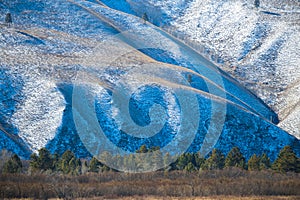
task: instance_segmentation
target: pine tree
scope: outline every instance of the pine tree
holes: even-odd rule
[[[80,159],[78,159],[80,158],[76,159],[75,166],[76,166],[75,170],[75,174],[77,175],[81,174],[82,170],[82,163]]]
[[[58,153],[54,153],[56,154],[53,154],[52,159],[52,167],[53,171],[56,171],[54,172],[59,171],[60,171],[60,157]]]
[[[280,152],[277,158],[274,162],[272,166],[272,169],[280,172],[289,172],[287,171],[296,172],[300,172],[300,162],[296,155],[290,146],[285,146]]]
[[[44,171],[49,170],[53,170],[53,157],[50,152],[50,151],[45,148],[41,148],[38,152],[38,156],[37,154],[32,154],[30,157],[30,167],[33,172],[40,171],[40,170]]]
[[[195,153],[194,156],[195,163],[195,167],[198,169],[202,169],[202,168],[206,161],[207,160],[198,153]]]
[[[90,162],[89,167],[89,172],[93,172],[98,173],[99,171],[99,167],[100,169],[101,164],[98,160],[98,158],[97,160],[94,156]]]
[[[185,171],[190,172],[197,170],[196,169],[196,168],[193,164],[192,162],[189,162],[184,168]]]
[[[149,20],[148,15],[145,13],[142,15],[142,18],[144,21],[145,24],[147,20],[148,22]]]
[[[12,18],[11,13],[7,13],[5,19],[5,23],[10,24],[12,23]]]
[[[257,9],[260,5],[260,1],[259,0],[255,0],[254,3],[254,4]]]
[[[3,173],[20,173],[22,169],[22,163],[19,157],[17,157],[19,156],[15,154],[4,164],[3,169]]]
[[[106,165],[103,165],[101,168],[101,172],[107,172],[113,170],[111,168]]]
[[[72,174],[77,174],[75,173],[76,169],[76,158],[74,157],[69,161],[68,165],[69,171],[68,169],[69,172],[67,173]]]
[[[260,159],[260,163],[259,168],[261,170],[265,170],[270,168],[271,166],[271,162],[269,157],[264,153],[261,157]]]
[[[238,167],[244,169],[245,167],[245,159],[241,152],[240,153],[240,149],[237,147],[233,147],[231,151],[228,154],[225,160],[225,167]]]
[[[66,174],[72,173],[74,171],[72,171],[75,164],[73,166],[73,162],[75,162],[75,158],[76,160],[74,153],[69,150],[65,151],[61,158],[61,161],[60,166],[63,173]],[[73,160],[71,163],[72,158]]]
[[[216,149],[215,148],[212,152],[211,156],[206,160],[202,168],[203,169],[213,170],[214,169],[223,169],[224,165],[224,162],[225,158],[221,151],[220,151]]]
[[[176,169],[181,170],[183,170],[187,165],[190,161],[189,160],[187,154],[183,153],[185,154],[180,155],[177,160],[176,163]]]
[[[135,152],[138,153],[147,153],[148,151],[147,147],[145,146],[147,145],[143,145]]]
[[[191,74],[188,74],[187,79],[189,84],[193,83],[192,82],[192,78]]]
[[[39,169],[42,170],[49,170],[53,168],[53,161],[52,156],[50,152],[50,151],[45,148],[41,148],[38,152],[38,159]]]
[[[253,155],[252,155],[250,159],[248,161],[248,170],[252,171],[256,171],[260,170],[260,157],[255,154]]]
[[[37,154],[34,153],[30,155],[30,161],[29,166],[30,164],[30,169],[32,172],[36,172],[40,170],[39,165],[40,167],[39,162],[39,156],[38,158]]]

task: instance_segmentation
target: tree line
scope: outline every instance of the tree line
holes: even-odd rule
[[[177,160],[159,171],[177,171],[175,170],[191,172],[202,170],[221,170],[225,168],[231,168],[233,167],[251,171],[257,171],[271,169],[278,172],[293,172],[300,173],[300,160],[290,146],[285,146],[278,155],[275,161],[271,163],[270,158],[265,154],[259,155],[253,154],[247,162],[245,158],[238,147],[233,147],[226,157],[219,149],[214,149],[207,158],[201,157],[199,153],[185,153],[179,156]],[[45,148],[38,150],[38,154],[32,154],[29,161],[22,160],[15,154],[6,159],[3,164],[1,172],[4,174],[9,173],[57,173],[73,175],[77,175],[84,174],[88,172],[97,173],[111,171],[117,171],[110,168],[94,157],[90,159],[80,159],[76,157],[74,153],[69,150],[65,151],[62,155],[55,154],[51,154],[49,150]],[[146,153],[150,151],[157,151],[159,148],[154,148],[148,149],[144,144],[136,153]],[[160,158],[160,162],[168,162],[170,155],[166,154],[165,156]],[[27,167],[23,166],[27,164],[29,165]]]

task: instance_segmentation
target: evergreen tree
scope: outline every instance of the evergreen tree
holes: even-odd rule
[[[98,160],[98,158],[97,160],[94,156],[90,162],[89,167],[89,172],[93,172],[98,173],[99,171],[99,167],[100,169],[101,164]]]
[[[269,157],[264,153],[261,157],[260,159],[260,163],[259,168],[261,170],[265,170],[270,168],[271,166],[271,162]]]
[[[77,174],[75,173],[76,171],[76,166],[77,168],[76,163],[76,158],[74,157],[69,161],[68,166],[69,170],[68,171],[69,174]]]
[[[153,152],[161,150],[160,149],[160,147],[158,146],[153,146],[147,151]]]
[[[39,162],[39,156],[38,158],[37,154],[34,153],[30,155],[30,165],[29,163],[31,171],[35,172],[38,171],[39,171],[39,165],[40,167]]]
[[[202,169],[203,166],[206,161],[207,160],[198,153],[195,153],[194,156],[195,163],[195,167],[198,169]]]
[[[77,175],[81,174],[82,170],[82,163],[80,159],[78,159],[80,158],[76,159],[75,166],[76,166],[75,170],[75,174]]]
[[[22,163],[19,157],[17,157],[19,156],[15,154],[4,164],[3,169],[3,173],[20,173],[22,169]]]
[[[191,162],[194,166],[195,164],[194,154],[192,153],[185,153],[185,156],[187,157],[187,161],[188,163]]]
[[[191,84],[192,82],[192,78],[191,74],[188,74],[187,79],[188,83]]]
[[[176,162],[176,169],[181,170],[183,170],[188,163],[189,163],[188,156],[185,156],[188,154],[183,154],[179,156]]]
[[[277,158],[274,162],[272,166],[272,170],[273,169],[280,172],[286,172],[290,171],[295,172],[300,172],[300,164],[299,159],[294,152],[290,146],[285,146],[280,152]]]
[[[101,172],[106,172],[111,171],[111,168],[106,165],[103,165],[101,168]]]
[[[148,15],[145,13],[142,15],[142,18],[144,21],[145,24],[147,20],[148,22],[149,20]]]
[[[146,145],[142,145],[136,152],[137,153],[147,153],[148,151],[148,147],[147,149]]]
[[[257,9],[260,5],[260,1],[259,0],[255,0],[254,3],[254,4]]]
[[[10,24],[12,23],[12,18],[11,13],[7,13],[5,19],[5,23]]]
[[[248,170],[252,171],[256,171],[260,170],[260,157],[255,154],[253,155],[252,155],[250,159],[248,161]]]
[[[220,151],[216,149],[215,148],[212,152],[211,156],[206,160],[202,168],[203,169],[213,170],[214,169],[223,169],[224,165],[225,158],[221,151]]]
[[[50,151],[45,148],[41,148],[38,152],[38,161],[39,169],[42,170],[49,170],[53,168],[53,161],[52,156],[50,152]]]
[[[174,164],[172,164],[172,166],[174,165],[177,170],[181,170],[185,169],[185,168],[188,164],[189,163],[193,164],[193,165],[195,168],[197,164],[195,158],[195,154],[189,153],[185,153],[181,155],[180,155]]]
[[[60,157],[58,153],[54,153],[56,154],[53,154],[52,159],[52,167],[53,171],[60,171]]]
[[[245,159],[241,152],[240,153],[240,149],[237,147],[233,147],[229,153],[228,154],[225,160],[225,167],[238,167],[244,169],[245,167]]]
[[[80,159],[76,159],[75,155],[69,162],[68,165],[68,169],[69,167],[68,173],[73,175],[77,175],[81,174],[81,161]]]
[[[191,172],[196,170],[196,168],[192,162],[190,162],[185,166],[184,170],[188,172]]]
[[[34,154],[33,153],[30,157],[30,167],[33,172],[42,170],[44,171],[48,170],[52,170],[53,168],[53,159],[51,153],[45,148],[43,148],[38,151],[38,155]]]
[[[66,151],[65,151],[61,158],[61,161],[60,166],[63,173],[66,174],[72,173],[75,166],[75,158],[76,160],[74,153],[69,150],[68,150]]]

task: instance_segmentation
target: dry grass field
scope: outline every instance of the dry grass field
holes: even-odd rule
[[[300,174],[294,173],[289,173],[283,174],[270,171],[264,171],[250,172],[245,170],[234,169],[228,170],[216,170],[191,173],[186,173],[182,171],[176,171],[167,173],[163,172],[157,172],[136,174],[112,172],[100,173],[93,173],[76,176],[72,176],[57,174],[42,174],[28,175],[24,174],[14,175],[0,175],[0,199],[43,199],[88,200],[116,199],[125,200],[180,200],[207,200],[211,199],[238,200],[260,200],[267,199],[282,200],[289,199],[296,200],[300,199]]]
[[[179,197],[181,198],[175,197],[169,197],[149,196],[134,196],[130,197],[125,197],[113,198],[105,197],[85,198],[79,198],[75,200],[299,200],[300,196],[254,196],[248,197],[228,196],[221,196],[201,197],[188,197],[190,198],[184,197]],[[30,198],[23,198],[21,199],[10,199],[13,200],[34,200]],[[53,199],[48,199],[51,200],[62,200],[57,198],[51,198]]]

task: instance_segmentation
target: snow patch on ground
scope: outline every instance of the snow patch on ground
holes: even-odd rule
[[[61,124],[62,118],[62,114],[65,107],[65,102],[62,94],[58,91],[54,82],[47,80],[39,80],[35,78],[34,80],[30,80],[26,82],[23,89],[24,99],[12,117],[12,123],[16,125],[19,131],[18,135],[22,139],[29,145],[32,150],[36,151],[45,146],[49,141],[55,137],[57,127]]]

